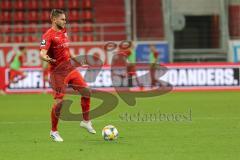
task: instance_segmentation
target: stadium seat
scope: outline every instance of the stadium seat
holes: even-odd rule
[[[92,1],[90,0],[82,0],[82,6],[83,10],[88,9],[92,9]]]
[[[39,7],[38,4],[38,0],[31,0],[29,1],[25,1],[25,5],[28,9],[33,10],[37,9]]]
[[[20,43],[24,42],[24,36],[22,35],[15,35],[13,41],[13,42]]]
[[[12,8],[12,2],[8,0],[4,0],[0,1],[0,6],[1,10],[11,10]]]
[[[63,8],[65,7],[65,3],[64,0],[59,0],[55,1],[52,1],[52,6],[51,4],[52,8],[64,9]]]
[[[16,33],[23,33],[24,31],[24,27],[22,23],[15,23],[14,25],[13,32]]]
[[[11,32],[11,28],[9,24],[4,24],[6,25],[3,25],[2,29],[2,33],[10,33]]]
[[[6,34],[5,36],[4,34],[3,41],[5,43],[13,42],[11,40],[11,35]]]
[[[29,33],[36,33],[38,30],[37,26],[38,27],[37,23],[30,23],[28,27],[27,29],[26,27],[26,31]]]
[[[43,0],[41,1],[42,9],[50,9],[51,8],[50,1],[48,0]]]
[[[7,22],[7,23],[11,22],[11,12],[9,11],[4,11],[0,13],[2,14],[1,15],[0,18],[1,22]]]
[[[77,34],[72,34],[70,40],[70,41],[75,42],[79,42],[80,40],[80,36]]]
[[[1,34],[0,37],[0,43],[4,43],[4,34]]]
[[[3,15],[3,13],[0,13],[0,24],[4,24]]]
[[[71,1],[67,1],[69,10],[74,9],[79,9],[81,7],[79,1],[80,0],[69,0]]]
[[[79,23],[73,22],[71,25],[70,32],[74,33],[79,32],[80,32],[82,28],[79,26]]]
[[[24,12],[22,11],[17,11],[15,12],[16,13],[12,12],[14,19],[15,22],[23,22],[24,20]]]
[[[28,11],[30,12],[26,12],[25,15],[28,20],[28,21],[33,22],[39,21],[38,20],[38,12],[36,11]]]
[[[7,43],[11,42],[11,41],[10,37],[4,34],[1,34],[0,37],[0,43]]]
[[[79,21],[80,19],[80,14],[78,10],[73,10],[70,12],[69,13],[68,17],[69,21]]]
[[[46,10],[45,11],[39,12],[39,16],[38,17],[42,20],[40,21],[47,22],[45,21],[50,21],[50,11]]]
[[[91,10],[84,10],[83,13],[83,21],[86,22],[92,22],[93,20],[93,15]]]
[[[93,28],[92,23],[84,23],[83,32],[93,32]]]
[[[14,5],[16,11],[17,10],[23,10],[25,6],[25,5],[23,0],[16,0],[13,5]]]
[[[92,34],[86,34],[85,36],[84,34],[82,40],[85,42],[89,42],[94,41],[94,38]]]
[[[27,35],[26,37],[25,35],[24,41],[27,42],[40,42],[40,41],[36,35]]]

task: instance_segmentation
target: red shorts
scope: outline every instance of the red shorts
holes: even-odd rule
[[[22,71],[16,70],[11,69],[9,73],[9,79],[10,81],[14,80],[14,78],[18,76],[25,77],[24,73]]]
[[[132,64],[128,64],[127,69],[128,75],[132,75],[130,76],[136,75],[136,66]]]
[[[84,88],[88,86],[87,84],[80,73],[76,70],[74,70],[65,76],[60,74],[58,74],[50,73],[50,82],[52,89],[53,87],[54,93],[54,99],[62,99],[64,97],[66,89],[69,86],[67,85],[71,85],[74,90],[76,90],[80,88]]]

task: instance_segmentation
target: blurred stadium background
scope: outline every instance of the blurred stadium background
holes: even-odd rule
[[[149,44],[154,44],[160,54],[158,62],[168,65],[180,64],[185,65],[192,61],[192,65],[198,64],[207,65],[207,68],[219,65],[218,69],[230,64],[230,69],[239,62],[240,56],[240,19],[240,0],[134,0],[50,0],[0,0],[0,26],[1,30],[0,41],[0,50],[1,84],[6,83],[7,79],[7,66],[18,46],[27,46],[27,55],[24,64],[27,68],[36,67],[41,67],[41,62],[38,57],[39,51],[38,49],[42,34],[50,27],[49,12],[54,8],[60,8],[67,12],[68,22],[67,27],[71,44],[71,51],[77,54],[97,54],[104,62],[106,66],[111,65],[111,53],[106,53],[102,47],[106,42],[111,41],[118,42],[124,40],[135,41],[136,63],[149,62]],[[234,89],[239,86],[239,69],[235,67],[232,71],[232,82],[215,84],[215,86],[234,85]],[[207,86],[212,85],[206,83],[194,85]],[[192,66],[185,66],[185,68],[192,68]],[[223,77],[221,81],[227,81]]]
[[[239,93],[231,90],[240,90],[240,0],[0,0],[0,90],[3,89],[7,95],[0,95],[0,160],[7,160],[50,159],[54,160],[81,159],[130,159],[134,160],[157,159],[171,160],[175,159],[184,160],[204,159],[219,160],[234,160],[239,159]],[[137,98],[135,107],[130,107],[115,94],[119,101],[118,106],[112,111],[93,120],[94,125],[97,131],[97,135],[90,135],[80,128],[78,122],[61,121],[59,130],[65,141],[61,144],[50,143],[49,134],[49,115],[53,100],[50,94],[31,94],[35,93],[45,93],[42,62],[39,58],[39,47],[41,40],[41,36],[50,26],[49,13],[54,8],[64,9],[67,13],[67,24],[68,35],[71,41],[70,50],[78,55],[98,55],[103,61],[105,66],[101,70],[95,82],[90,83],[90,87],[110,90],[114,89],[111,78],[110,71],[111,59],[114,53],[105,51],[103,46],[110,41],[118,43],[123,40],[135,41],[136,63],[149,63],[150,45],[154,45],[160,55],[158,62],[168,68],[167,72],[162,78],[172,84],[174,92],[155,97],[145,98]],[[9,81],[9,63],[19,46],[26,46],[27,54],[24,60],[24,66],[20,69],[25,72],[27,77],[5,88],[5,86]],[[106,142],[101,138],[101,129],[108,124],[116,126],[119,131],[118,141]],[[137,114],[152,115],[161,112],[171,116],[157,122],[146,116],[136,121]],[[79,104],[79,97],[67,95],[69,99],[75,100],[71,109],[72,113],[82,113]],[[96,108],[100,102],[97,98],[92,98],[91,105],[92,109]],[[133,120],[125,120],[120,118],[126,114],[133,115]],[[173,115],[180,115],[180,120],[175,117]],[[47,91],[51,91],[47,83]],[[79,71],[84,73],[84,68]],[[187,117],[182,119],[182,115]]]

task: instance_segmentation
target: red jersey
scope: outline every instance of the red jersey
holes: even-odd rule
[[[121,50],[120,49],[119,54],[127,57],[131,55],[131,50],[130,49],[128,50]]]
[[[126,66],[127,64],[127,58],[131,53],[131,51],[129,50],[118,50],[117,54],[113,57],[112,62],[112,66]]]
[[[158,59],[159,53],[156,51],[154,51],[153,54],[155,59]]]
[[[42,41],[40,47],[40,49],[45,49],[49,51],[47,53],[49,57],[55,59],[56,61],[55,63],[51,64],[50,70],[53,71],[57,66],[61,68],[62,69],[69,68],[70,62],[70,57],[69,42],[68,37],[66,31],[66,29],[63,29],[59,31],[55,31],[54,29],[50,28],[50,29],[45,32],[45,33],[42,37]],[[67,65],[66,67],[60,65],[60,64]]]

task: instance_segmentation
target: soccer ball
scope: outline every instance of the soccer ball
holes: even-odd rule
[[[118,138],[118,130],[112,125],[109,125],[105,126],[102,130],[102,135],[105,141],[106,139],[107,141],[110,140],[114,140]]]

